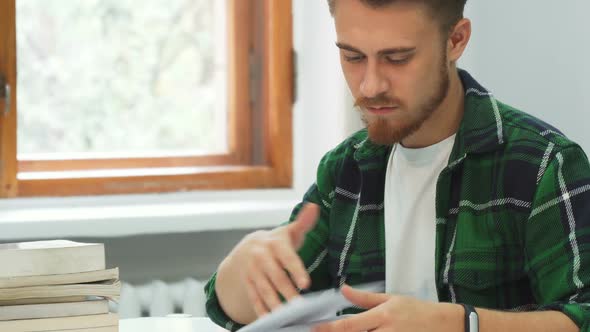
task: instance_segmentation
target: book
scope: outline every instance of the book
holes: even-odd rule
[[[303,295],[284,304],[269,314],[261,317],[252,323],[241,329],[240,332],[308,332],[312,330],[313,326],[324,322],[336,320],[344,318],[346,316],[337,316],[338,311],[355,306],[343,296],[339,289],[327,289],[329,290],[320,291]],[[354,286],[355,288],[372,292],[385,292],[385,282],[381,281],[377,282]]]
[[[5,277],[17,277],[47,275],[67,274],[101,270],[105,270],[105,258],[104,245],[96,243],[82,243],[64,240],[52,240],[50,241],[43,241],[0,244],[0,278]]]
[[[16,299],[12,300],[0,300],[0,306],[16,305],[33,304],[61,303],[78,302],[88,301],[90,297],[84,296],[69,296],[65,297],[59,297],[37,298]]]
[[[44,318],[78,316],[102,314],[109,313],[108,300],[95,300],[93,301],[63,303],[33,304],[5,306],[0,306],[0,321],[15,320]]]
[[[4,321],[0,321],[0,331],[22,332],[54,331],[59,330],[71,330],[76,329],[80,330],[93,328],[118,326],[118,314],[108,313],[108,314],[90,315],[67,317],[20,320]]]
[[[37,332],[119,332],[119,329],[117,325],[113,326],[99,327],[94,328],[78,329],[57,330],[49,331],[34,331]]]
[[[120,290],[121,284],[119,280],[106,282],[62,285],[38,286],[21,287],[15,288],[0,289],[0,301],[8,301],[24,299],[38,298],[52,298],[61,297],[84,296],[96,296],[110,299],[117,300],[120,294]]]
[[[75,273],[52,275],[29,276],[21,277],[6,277],[0,278],[0,289],[5,288],[12,288],[32,286],[51,285],[76,284],[81,283],[87,283],[111,280],[119,280],[119,271],[117,267],[112,269]]]

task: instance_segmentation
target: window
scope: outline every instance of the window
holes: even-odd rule
[[[2,0],[0,6],[0,197],[91,195],[178,191],[208,189],[234,189],[288,187],[292,184],[292,143],[291,110],[293,99],[293,75],[291,0],[147,0],[140,5],[130,0],[70,1]]]

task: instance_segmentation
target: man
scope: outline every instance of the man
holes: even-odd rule
[[[478,325],[480,331],[590,331],[590,167],[584,151],[554,128],[495,99],[467,73],[455,67],[468,43],[471,31],[470,21],[462,17],[466,0],[328,0],[335,22],[342,68],[367,128],[357,133],[326,154],[319,165],[317,180],[294,211],[290,223],[276,229],[249,234],[234,248],[206,287],[208,315],[216,322],[233,331],[280,306],[282,299],[291,300],[302,290],[312,291],[340,286],[344,295],[358,307],[343,312],[359,314],[317,327],[317,331],[474,331]],[[386,279],[386,294],[374,294],[358,291],[348,286]],[[469,325],[474,310],[479,323]]]

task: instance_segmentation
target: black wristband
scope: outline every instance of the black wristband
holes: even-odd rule
[[[464,304],[460,304],[465,308],[464,332],[479,332],[479,328],[478,315],[473,306]]]

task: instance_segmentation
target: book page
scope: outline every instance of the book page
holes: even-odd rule
[[[297,329],[283,331],[284,328],[298,328],[307,331],[314,325],[321,321],[339,319],[336,315],[339,311],[354,306],[342,294],[339,289],[331,289],[303,295],[286,303],[271,313],[262,317],[240,330],[240,332],[268,332],[272,331],[291,332],[297,332]],[[355,288],[367,291],[383,293],[385,289],[385,282],[379,282],[354,286]]]

